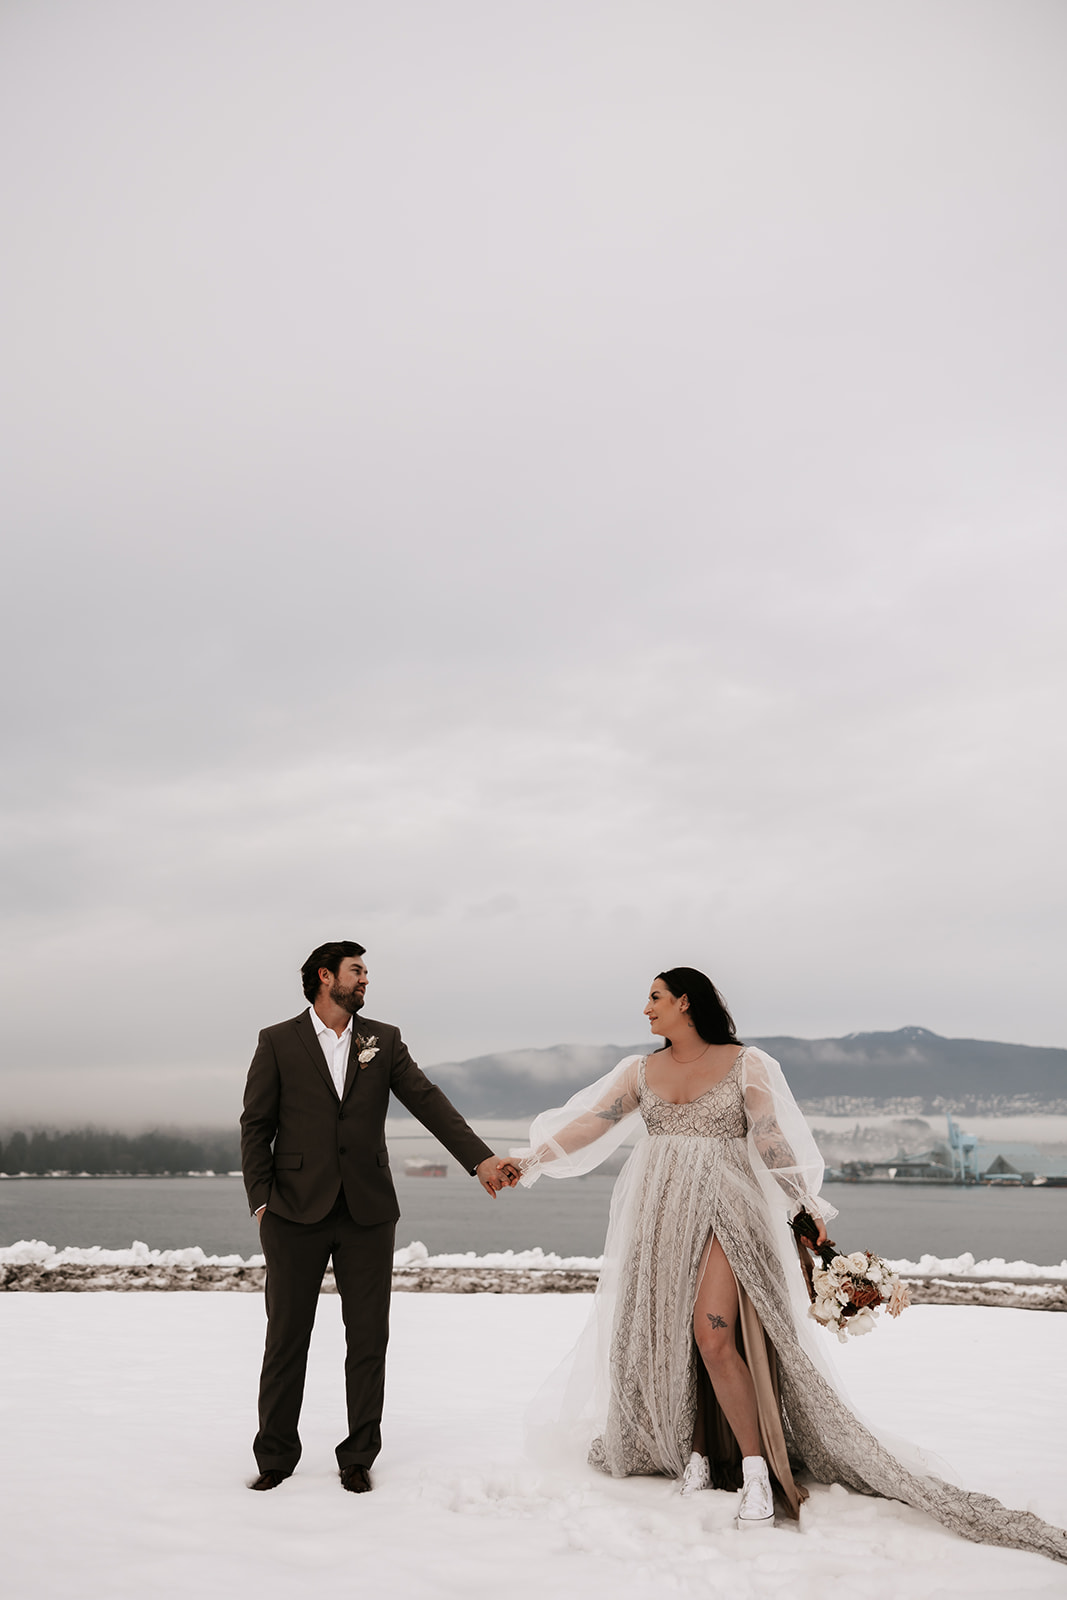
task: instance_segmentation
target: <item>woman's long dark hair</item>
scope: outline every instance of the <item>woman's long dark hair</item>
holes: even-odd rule
[[[722,997],[710,979],[698,970],[687,967],[676,967],[657,974],[657,980],[665,983],[676,1000],[686,996],[689,1003],[689,1015],[700,1038],[709,1044],[741,1043],[736,1036],[735,1024]]]

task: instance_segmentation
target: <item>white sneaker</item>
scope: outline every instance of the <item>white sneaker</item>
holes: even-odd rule
[[[710,1467],[708,1457],[693,1452],[683,1474],[680,1492],[683,1499],[696,1493],[710,1488]]]
[[[743,1476],[744,1480],[736,1516],[737,1528],[744,1530],[773,1526],[774,1520],[773,1497],[766,1460],[760,1456],[749,1456],[742,1459]]]

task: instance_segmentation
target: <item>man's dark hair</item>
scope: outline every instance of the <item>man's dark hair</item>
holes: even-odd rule
[[[359,957],[365,954],[365,947],[351,940],[340,940],[326,943],[316,948],[309,956],[301,968],[302,986],[305,997],[313,1003],[317,997],[320,985],[319,970],[325,968],[336,976],[342,961],[349,957]]]

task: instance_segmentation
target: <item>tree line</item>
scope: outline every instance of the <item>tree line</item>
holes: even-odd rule
[[[157,1130],[135,1135],[88,1128],[63,1133],[53,1131],[13,1132],[0,1140],[0,1173],[42,1175],[50,1173],[105,1175],[155,1175],[205,1171],[228,1172],[240,1167],[239,1142],[236,1133],[222,1132],[189,1137]]]

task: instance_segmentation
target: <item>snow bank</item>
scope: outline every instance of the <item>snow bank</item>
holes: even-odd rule
[[[0,1248],[0,1266],[36,1266],[46,1270],[67,1266],[166,1268],[231,1267],[257,1268],[264,1266],[264,1256],[208,1255],[198,1246],[172,1250],[156,1250],[137,1240],[127,1249],[110,1250],[99,1247],[57,1249],[44,1241],[31,1240]],[[478,1255],[473,1252],[431,1255],[423,1243],[416,1240],[394,1253],[394,1272],[415,1269],[482,1269],[507,1272],[597,1272],[602,1264],[601,1256],[563,1256],[537,1248],[521,1251],[508,1251]],[[939,1277],[994,1280],[1018,1284],[1030,1281],[1067,1282],[1067,1258],[1056,1267],[996,1258],[978,1260],[969,1252],[950,1259],[924,1255],[918,1262],[900,1259],[889,1264],[905,1277]]]
[[[261,1292],[265,1282],[264,1256],[208,1255],[198,1247],[156,1251],[136,1240],[129,1249],[69,1248],[59,1251],[46,1242],[31,1239],[0,1250],[0,1292],[205,1291]],[[563,1257],[537,1249],[480,1256],[471,1253],[433,1256],[417,1241],[395,1253],[393,1285],[398,1291],[452,1293],[585,1293],[595,1288],[600,1258]],[[323,1293],[335,1292],[334,1276],[328,1271],[323,1282]]]
[[[599,1271],[603,1260],[602,1256],[574,1256],[562,1257],[552,1252],[545,1252],[540,1247],[518,1252],[510,1250],[478,1256],[474,1252],[430,1255],[422,1242],[415,1241],[394,1254],[394,1270],[412,1267],[447,1268],[479,1268],[524,1271]]]
[[[0,1249],[0,1266],[36,1266],[49,1270],[66,1266],[195,1268],[204,1266],[261,1267],[266,1263],[263,1255],[208,1255],[198,1246],[169,1250],[150,1249],[144,1242],[134,1241],[128,1249],[107,1249],[97,1246],[59,1250],[44,1241],[25,1240]],[[425,1244],[415,1241],[394,1253],[394,1270],[433,1268],[493,1269],[499,1271],[598,1271],[603,1257],[563,1256],[537,1248],[477,1255],[473,1252],[430,1255]]]
[[[978,1260],[970,1252],[951,1258],[941,1258],[924,1254],[919,1261],[895,1260],[888,1264],[905,1277],[942,1277],[996,1280],[1015,1283],[1031,1280],[1067,1281],[1067,1258],[1057,1266],[1038,1265],[1020,1260],[1008,1262],[1003,1258],[993,1258]]]
[[[0,1250],[0,1293],[133,1292],[224,1291],[260,1295],[266,1281],[264,1256],[208,1255],[199,1247],[157,1251],[136,1240],[129,1249],[71,1248],[59,1251],[46,1242],[32,1239]],[[595,1289],[602,1257],[563,1256],[537,1248],[477,1255],[473,1252],[431,1255],[423,1243],[415,1241],[394,1253],[393,1289],[405,1293],[527,1295],[588,1293]],[[1067,1261],[1060,1270],[1023,1262],[979,1261],[966,1254],[949,1260],[925,1256],[920,1263],[894,1262],[909,1285],[913,1304],[989,1306],[1067,1312]],[[323,1294],[337,1292],[330,1270],[323,1279]]]
[[[129,1249],[108,1250],[102,1247],[70,1248],[58,1251],[51,1245],[42,1241],[20,1241],[9,1247],[0,1248],[0,1266],[38,1266],[48,1270],[71,1265],[108,1268],[127,1267],[165,1267],[194,1268],[206,1266],[257,1267],[266,1264],[263,1255],[254,1255],[246,1259],[237,1254],[223,1255],[208,1255],[198,1246],[169,1250],[150,1249],[144,1242],[134,1240]]]

